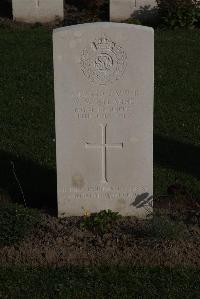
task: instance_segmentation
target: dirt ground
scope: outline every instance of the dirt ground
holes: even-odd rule
[[[158,214],[167,215],[173,219],[181,219],[184,224],[184,228],[179,238],[156,238],[152,234],[151,219],[142,220],[135,217],[122,217],[115,222],[104,234],[97,233],[81,228],[80,223],[83,221],[83,217],[73,217],[59,218],[50,215],[47,209],[44,209],[41,215],[41,221],[26,238],[17,245],[13,245],[0,247],[0,265],[11,265],[52,266],[75,265],[98,265],[103,264],[145,266],[185,266],[200,267],[200,200],[191,196],[181,185],[176,184],[169,187],[167,196],[154,199],[154,215]],[[11,200],[5,192],[0,198],[1,203],[11,202]]]
[[[195,267],[200,266],[200,228],[198,224],[189,226],[187,232],[180,240],[168,240],[152,238],[148,233],[148,220],[139,220],[134,217],[124,217],[118,220],[110,231],[102,235],[97,235],[89,231],[80,228],[81,217],[71,217],[59,219],[43,213],[42,221],[34,230],[32,234],[17,245],[0,247],[0,265],[6,265],[59,266],[68,264],[79,265],[93,265],[108,264],[121,265],[125,264],[143,266],[147,265],[172,266],[191,266]]]

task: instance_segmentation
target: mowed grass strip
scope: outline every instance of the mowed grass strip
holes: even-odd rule
[[[50,166],[55,167],[55,144],[53,140],[55,136],[54,113],[53,80],[53,69],[52,50],[51,31],[41,28],[23,29],[0,29],[0,129],[0,150],[5,151],[14,155],[26,158],[34,161],[45,166]]]
[[[199,85],[200,75],[200,61],[198,57],[200,54],[200,34],[199,30],[183,30],[165,31],[159,30],[155,32],[155,104],[154,127],[154,183],[155,181],[154,195],[161,194],[170,184],[176,180],[184,184],[190,189],[199,194],[200,190],[200,173],[199,169],[200,163],[200,89]]]
[[[173,183],[177,179],[195,192],[200,194],[200,185],[199,181],[200,175],[199,167],[200,163],[200,122],[199,118],[200,112],[200,89],[199,85],[200,79],[200,35],[198,30],[186,30],[164,31],[155,30],[155,105],[154,128],[154,196],[165,193],[167,186]],[[5,158],[5,153],[9,153],[14,159],[18,157],[29,160],[45,168],[52,168],[55,172],[55,135],[54,112],[53,79],[52,36],[52,31],[42,27],[34,28],[0,28],[0,154],[0,160]],[[24,173],[22,164],[20,171],[20,179],[22,183],[31,185],[33,180],[27,183],[28,177],[27,173],[33,173],[32,169]],[[42,182],[43,176],[39,168],[35,173],[35,180],[39,177]]]
[[[24,268],[19,268],[13,267],[9,269],[1,267],[0,272],[0,298],[7,298],[18,299],[47,298],[116,298],[174,298],[199,298],[200,286],[200,270],[190,269],[173,269],[156,267],[152,268],[108,267],[87,267],[83,268],[77,267],[49,268],[44,269]]]

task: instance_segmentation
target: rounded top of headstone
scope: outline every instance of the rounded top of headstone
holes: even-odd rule
[[[125,73],[128,63],[128,54],[123,43],[128,40],[129,34],[135,33],[139,36],[147,33],[153,32],[152,28],[143,26],[122,23],[102,22],[97,22],[95,23],[89,23],[64,27],[54,30],[54,39],[59,38],[67,43],[69,42],[74,47],[80,47],[80,56],[76,58],[79,62],[80,68],[84,77],[91,82],[100,85],[107,85],[120,79]]]
[[[123,28],[146,31],[150,32],[154,32],[154,29],[151,27],[144,26],[140,25],[130,24],[125,23],[107,22],[96,22],[94,23],[87,23],[74,25],[57,28],[53,30],[53,32],[54,34],[65,31],[81,29],[97,28],[119,28],[123,29]]]

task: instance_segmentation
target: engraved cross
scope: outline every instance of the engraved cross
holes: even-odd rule
[[[35,5],[36,3],[36,8],[39,8],[40,4],[40,0],[36,0]]]
[[[108,183],[107,174],[107,149],[113,149],[111,148],[119,149],[123,149],[123,143],[119,143],[109,144],[107,142],[107,123],[106,125],[100,124],[101,128],[101,144],[94,144],[86,142],[85,145],[86,149],[101,149],[102,163],[102,183]]]

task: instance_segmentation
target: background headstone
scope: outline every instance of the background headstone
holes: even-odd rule
[[[12,3],[13,9],[13,17],[16,21],[32,23],[39,22],[41,23],[52,22],[56,20],[63,20],[64,16],[64,7],[63,0],[11,0],[14,2]]]
[[[119,212],[123,215],[135,215],[143,218],[151,209],[153,189],[153,91],[154,65],[153,61],[154,45],[153,30],[149,27],[112,23],[95,23],[67,27],[54,30],[54,67],[57,162],[58,208],[59,216],[74,215],[82,215],[86,212],[97,212],[104,209],[109,209]]]
[[[140,18],[146,18],[153,17],[155,13],[154,14],[154,10],[152,14],[152,9],[156,7],[157,7],[157,5],[156,0],[110,0],[110,20],[113,21],[122,21],[127,19],[131,17],[132,16],[138,17],[138,12]]]

